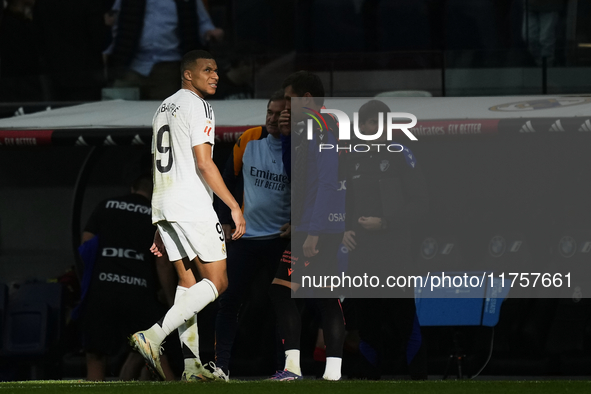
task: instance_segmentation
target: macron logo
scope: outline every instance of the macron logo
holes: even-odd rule
[[[106,204],[106,208],[117,209],[123,210],[131,212],[138,212],[142,214],[147,214],[151,215],[151,208],[144,205],[138,204],[128,203],[121,201],[109,200]]]

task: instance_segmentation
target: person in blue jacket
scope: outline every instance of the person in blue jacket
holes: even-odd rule
[[[331,272],[336,274],[337,254],[344,230],[344,195],[339,178],[339,159],[337,151],[319,152],[319,143],[329,143],[336,145],[338,128],[334,119],[324,115],[324,121],[319,124],[314,121],[311,139],[304,129],[311,114],[318,114],[323,105],[324,97],[324,88],[319,76],[306,71],[298,71],[287,78],[282,85],[286,100],[286,109],[279,120],[282,133],[291,137],[283,137],[285,163],[294,153],[293,168],[289,166],[292,188],[291,243],[284,253],[270,291],[275,310],[279,330],[284,347],[286,359],[284,370],[279,371],[270,379],[280,381],[301,379],[300,356],[300,342],[301,324],[299,312],[292,294],[300,289],[303,275],[320,275]],[[342,309],[338,298],[314,298],[313,302],[320,313],[326,346],[326,365],[323,380],[339,380],[341,376],[342,353],[345,331]]]

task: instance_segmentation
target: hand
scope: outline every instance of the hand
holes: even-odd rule
[[[303,245],[303,249],[305,257],[312,257],[318,254],[319,252],[316,248],[318,242],[319,236],[316,236],[308,235]]]
[[[281,238],[290,238],[291,236],[291,227],[290,223],[285,223],[280,229],[281,232],[280,235]]]
[[[286,109],[281,112],[278,122],[279,130],[283,135],[288,136],[290,135],[291,131],[291,115],[290,111]]]
[[[223,41],[224,35],[224,30],[220,28],[215,28],[206,32],[205,37],[207,42],[219,42]]]
[[[233,221],[234,221],[236,228],[231,238],[232,240],[236,240],[240,238],[245,232],[245,220],[242,213],[241,209],[239,207],[232,209],[231,213]]]
[[[345,246],[350,251],[354,250],[356,246],[356,243],[354,238],[356,234],[354,231],[349,230],[344,233],[342,242]]]
[[[165,252],[165,247],[161,238],[159,231],[156,231],[154,239],[153,244],[150,249],[150,250],[154,255],[158,257],[162,257],[164,252]]]
[[[358,222],[363,228],[367,230],[372,231],[380,230],[382,227],[382,222],[381,218],[375,217],[360,217],[358,221]]]
[[[222,227],[226,242],[230,242],[232,239],[232,232],[231,225],[229,224],[222,224]]]

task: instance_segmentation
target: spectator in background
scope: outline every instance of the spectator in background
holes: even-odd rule
[[[38,41],[35,36],[32,11],[35,0],[8,0],[6,8],[2,10],[0,17],[0,102],[41,101],[43,98],[40,74]]]
[[[282,90],[274,93],[268,102],[265,126],[248,129],[235,144],[223,174],[225,184],[239,202],[244,195],[244,216],[249,225],[243,237],[235,241],[230,240],[232,220],[230,209],[218,200],[218,212],[228,246],[228,288],[220,297],[220,307],[216,321],[216,365],[227,379],[231,352],[238,327],[238,316],[241,306],[247,299],[249,287],[257,274],[267,275],[267,284],[272,281],[281,257],[288,243],[291,199],[290,184],[282,159],[282,145],[278,124],[279,115],[286,108]]]
[[[183,54],[194,49],[204,49],[208,44],[223,41],[224,31],[214,26],[202,0],[144,0],[140,1],[116,0],[112,8],[117,14],[117,19],[113,27],[113,44],[107,49],[110,78],[114,78],[113,87],[140,87],[140,99],[162,100],[176,92],[180,78],[180,62]]]
[[[537,66],[542,66],[544,57],[546,60],[546,65],[551,66],[555,65],[557,34],[557,27],[560,15],[564,8],[564,0],[526,0],[525,9],[523,31],[523,37],[527,44],[530,52]]]
[[[87,363],[87,380],[105,380],[108,356],[113,356],[128,348],[127,336],[160,316],[166,308],[156,299],[160,281],[168,306],[172,305],[176,279],[172,266],[165,257],[154,257],[150,251],[154,230],[151,221],[150,201],[152,192],[151,174],[147,173],[135,180],[129,195],[107,199],[95,208],[82,234],[81,254],[85,263],[83,286],[83,298],[79,312]],[[135,352],[130,352],[120,372],[120,380],[136,380],[144,364],[142,356]],[[173,374],[163,357],[167,378],[173,380]],[[96,253],[83,253],[96,244]]]
[[[42,59],[42,68],[48,79],[49,85],[49,99],[55,101],[88,101],[101,100],[101,90],[105,83],[102,53],[104,49],[104,31],[105,31],[103,2],[96,0],[36,0],[33,12]]]

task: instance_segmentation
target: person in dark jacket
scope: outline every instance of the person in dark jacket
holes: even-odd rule
[[[164,257],[154,257],[150,252],[154,230],[151,221],[151,205],[152,185],[151,174],[145,173],[132,182],[131,194],[106,199],[97,205],[84,228],[82,236],[83,249],[95,241],[97,248],[91,259],[81,252],[85,263],[83,298],[78,312],[80,320],[87,363],[87,380],[105,380],[107,372],[107,359],[118,354],[123,349],[128,349],[127,338],[130,332],[136,331],[159,317],[166,307],[158,301],[158,292],[161,287],[170,306],[173,302],[175,275],[170,262]],[[123,380],[136,380],[144,364],[141,355],[130,351],[118,377]],[[164,361],[168,380],[174,379],[172,371]]]
[[[346,230],[342,241],[349,251],[348,275],[375,275],[384,279],[387,275],[415,274],[410,268],[412,264],[411,247],[411,229],[428,211],[428,190],[417,158],[407,146],[386,139],[386,132],[372,145],[372,149],[366,152],[353,152],[344,156],[347,177],[346,210]],[[360,377],[379,378],[379,371],[383,358],[384,338],[381,327],[385,324],[394,330],[406,353],[406,360],[411,377],[415,379],[426,379],[426,360],[416,313],[412,289],[403,293],[398,289],[387,289],[388,293],[374,295],[384,298],[360,298],[346,299],[354,304],[355,318],[360,337],[359,350],[365,361],[373,366],[374,373]],[[359,109],[359,131],[367,135],[375,135],[380,126],[386,131],[385,120],[390,109],[386,104],[378,100],[371,100]],[[389,149],[377,148],[379,144],[394,146]]]

